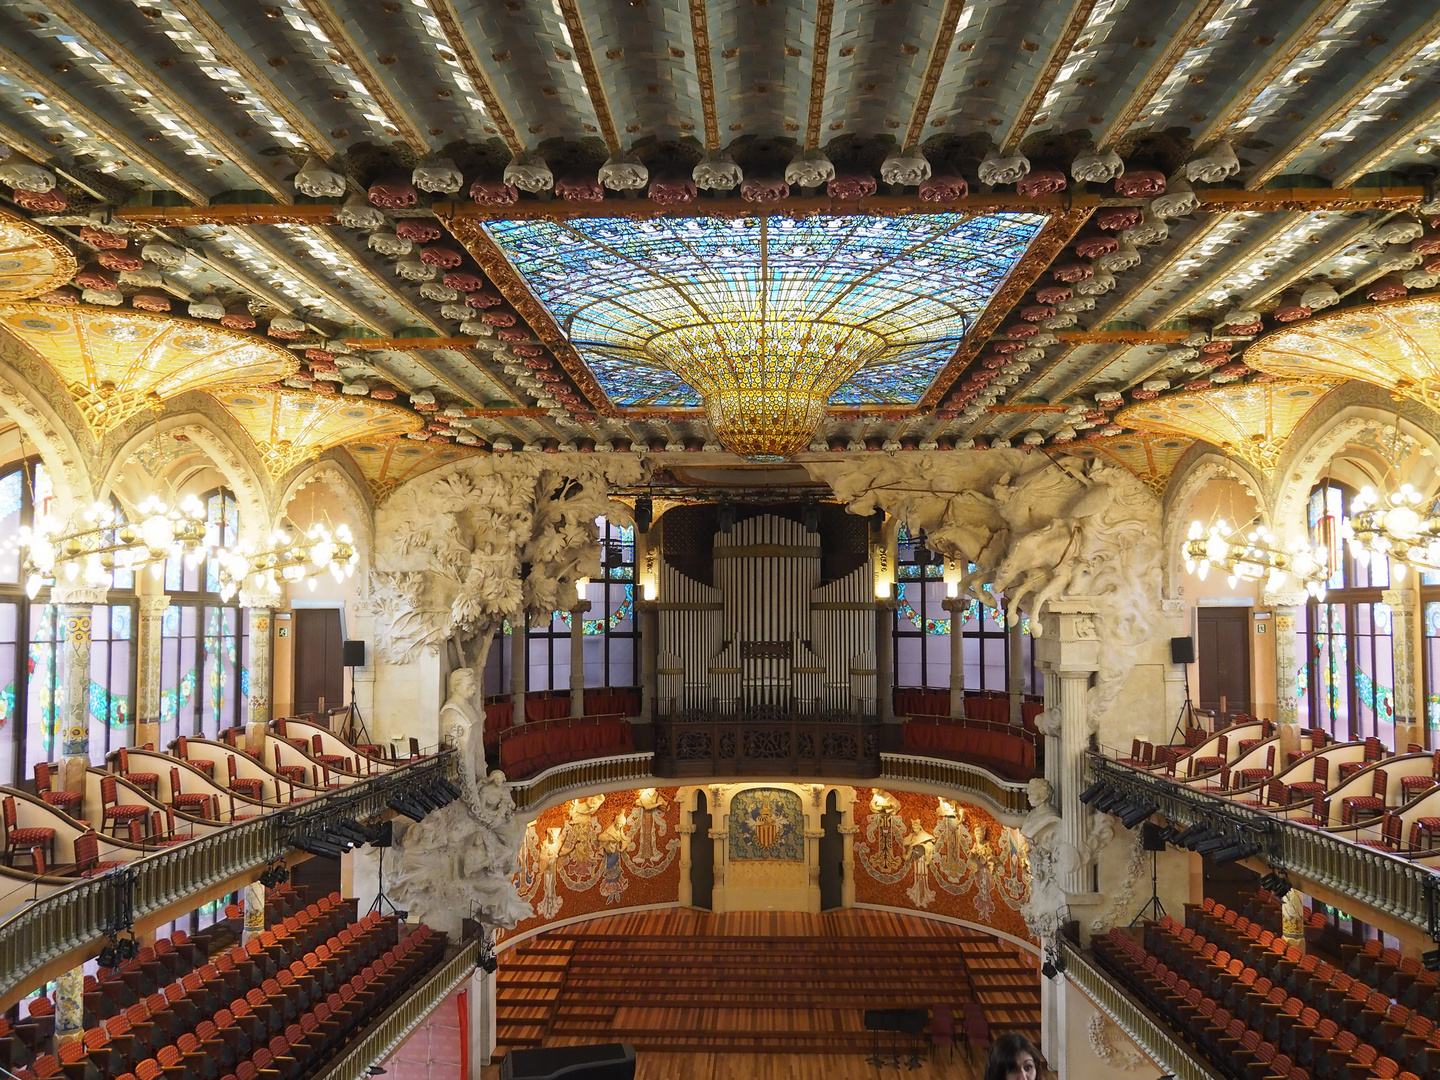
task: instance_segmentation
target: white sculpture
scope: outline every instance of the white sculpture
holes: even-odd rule
[[[506,184],[524,191],[535,193],[551,189],[555,178],[542,157],[532,157],[525,160],[518,158],[512,160],[504,170],[503,179]]]
[[[795,157],[787,166],[785,172],[786,183],[806,188],[814,188],[827,183],[835,177],[835,167],[824,154],[817,150],[811,150]]]
[[[318,157],[311,155],[293,179],[293,184],[297,191],[307,196],[321,198],[332,198],[344,195],[346,188],[345,177],[331,169]]]
[[[1166,192],[1152,199],[1150,209],[1158,216],[1164,219],[1187,216],[1199,208],[1199,201],[1190,183],[1182,178],[1170,183]]]
[[[1017,183],[1030,173],[1031,163],[1025,155],[1019,153],[1008,156],[992,155],[983,160],[977,170],[981,184],[992,185]]]
[[[354,194],[348,199],[337,215],[337,221],[344,227],[368,231],[378,229],[385,224],[385,218],[382,211],[372,206],[360,194]]]
[[[712,154],[696,165],[692,171],[692,178],[699,189],[706,190],[731,190],[740,185],[744,178],[742,169],[726,154]]]
[[[412,173],[412,183],[417,189],[431,193],[452,194],[459,191],[464,181],[463,175],[450,158],[441,156],[427,159],[416,166]]]
[[[1124,164],[1118,153],[1111,149],[1093,151],[1076,157],[1072,165],[1072,177],[1078,182],[1104,183],[1124,174]]]
[[[601,166],[598,172],[598,179],[605,188],[615,191],[636,190],[642,189],[650,182],[648,168],[639,161],[620,159],[612,157]]]
[[[892,153],[882,163],[880,171],[882,179],[889,184],[898,184],[912,186],[920,184],[931,177],[931,167],[923,152],[916,147],[905,153]]]
[[[42,194],[50,192],[56,185],[56,178],[54,173],[47,169],[27,162],[18,161],[0,165],[0,182],[16,189]]]
[[[152,240],[145,243],[141,250],[141,258],[152,263],[164,270],[176,270],[186,261],[187,253],[184,248],[165,242]]]
[[[1219,183],[1240,172],[1240,165],[1232,147],[1228,141],[1222,140],[1212,146],[1206,154],[1196,157],[1185,165],[1186,179],[1192,182]]]

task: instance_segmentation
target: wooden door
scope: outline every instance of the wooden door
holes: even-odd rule
[[[1197,655],[1199,682],[1199,699],[1196,704],[1203,709],[1220,710],[1222,696],[1228,712],[1251,711],[1251,671],[1250,634],[1251,613],[1249,608],[1201,607],[1198,611]]]
[[[821,816],[823,834],[819,840],[818,853],[820,864],[819,882],[821,893],[821,910],[826,911],[841,908],[843,904],[844,867],[844,841],[840,829],[842,814],[838,809],[836,792],[831,791],[827,796],[825,813]]]
[[[322,697],[327,709],[344,706],[341,621],[339,609],[298,609],[293,612],[294,641],[293,648],[293,706],[297,714],[319,711]]]
[[[712,815],[708,812],[706,794],[702,791],[697,794],[696,809],[691,812],[691,820],[694,830],[690,837],[690,853],[691,907],[713,911],[714,864],[714,840],[710,838],[709,832],[712,827]]]

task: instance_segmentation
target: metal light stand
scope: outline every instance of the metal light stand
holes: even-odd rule
[[[392,845],[390,830],[390,822],[381,827],[386,830],[386,834],[381,842],[374,844],[378,852],[377,894],[369,909],[370,913],[386,914],[386,907],[398,920],[405,921],[408,917],[408,911],[398,908],[384,891],[384,858],[386,850]]]
[[[346,739],[353,745],[370,744],[371,741],[358,705],[355,700],[355,665],[347,665],[350,672],[350,701],[348,705]]]
[[[1129,925],[1134,928],[1143,918],[1158,922],[1167,914],[1158,895],[1158,850],[1152,849],[1150,853],[1152,857],[1152,895],[1148,902],[1137,913]]]
[[[1194,706],[1190,691],[1190,684],[1188,675],[1189,663],[1185,665],[1186,671],[1186,698],[1177,717],[1177,721],[1170,738],[1171,745],[1177,745],[1184,740],[1184,731],[1197,726],[1194,721]]]

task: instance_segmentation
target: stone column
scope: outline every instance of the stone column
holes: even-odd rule
[[[266,594],[252,595],[242,592],[239,597],[242,608],[246,610],[249,623],[250,655],[249,673],[250,705],[247,728],[247,740],[250,749],[263,751],[265,734],[271,719],[272,681],[272,631],[274,598]]]
[[[658,601],[636,600],[635,605],[640,614],[640,634],[642,699],[640,720],[644,723],[653,722],[657,715],[658,685]]]
[[[964,716],[963,669],[963,635],[961,629],[963,613],[970,601],[962,597],[948,597],[942,601],[942,607],[950,613],[950,697],[949,712],[952,717]]]
[[[570,628],[570,669],[569,680],[571,717],[582,717],[584,713],[585,672],[584,667],[584,616],[591,608],[591,603],[587,600],[581,600],[568,609],[571,617]]]
[[[821,911],[821,898],[819,850],[820,839],[824,836],[824,829],[807,827],[804,831],[807,873],[807,911],[818,915]],[[810,817],[807,813],[807,822]]]
[[[893,599],[876,599],[876,684],[877,714],[883,723],[898,723],[894,711],[894,614],[899,604]]]
[[[1009,723],[1019,727],[1023,722],[1023,712],[1022,707],[1025,690],[1025,669],[1022,663],[1024,634],[1018,619],[1007,628],[1008,663],[1007,668],[1007,689],[1009,700]]]
[[[527,653],[528,617],[523,611],[509,616],[511,631],[511,667],[510,690],[512,706],[513,724],[517,726],[526,723],[526,711],[525,706],[528,677],[528,660]]]
[[[266,894],[265,887],[257,880],[246,885],[243,895],[243,929],[242,944],[247,944],[253,938],[257,937],[266,930],[265,914]]]
[[[137,718],[135,745],[155,744],[161,750],[167,749],[159,746],[162,681],[162,622],[164,613],[169,607],[170,597],[165,593],[138,596],[137,654]]]
[[[1262,596],[1263,604],[1272,610],[1275,655],[1277,728],[1280,744],[1278,756],[1283,763],[1286,753],[1301,748],[1298,719],[1297,674],[1305,658],[1297,656],[1297,620],[1302,618],[1306,600],[1306,593],[1274,593],[1267,591]]]
[[[709,802],[712,826],[707,832],[714,844],[712,902],[712,914],[720,914],[728,910],[726,883],[726,861],[727,855],[729,807],[724,786],[714,784],[709,790],[710,797]]]
[[[61,975],[56,981],[54,1038],[57,1048],[67,1042],[82,1037],[84,1028],[83,1005],[84,968],[78,966]]]
[[[58,584],[52,589],[51,598],[64,637],[60,646],[58,700],[56,704],[55,733],[60,753],[62,784],[65,790],[83,791],[85,771],[90,765],[89,750],[90,711],[89,704],[92,628],[92,606],[105,603],[108,589],[104,586]]]
[[[470,1055],[468,1073],[464,1080],[481,1080],[497,1046],[496,1018],[497,1014],[496,995],[496,974],[487,975],[477,967],[472,976],[469,991],[469,1014],[468,1018]]]
[[[1044,635],[1036,642],[1047,675],[1046,726],[1050,733],[1047,743],[1047,776],[1054,788],[1054,801],[1062,816],[1062,839],[1080,855],[1074,870],[1060,879],[1060,884],[1072,897],[1086,897],[1094,893],[1089,835],[1091,813],[1078,797],[1084,789],[1085,755],[1090,746],[1091,722],[1088,693],[1093,676],[1099,668],[1099,644],[1094,623],[1096,602],[1088,598],[1049,602],[1043,618]]]
[[[693,865],[692,846],[696,827],[692,818],[693,811],[684,809],[682,803],[681,820],[676,829],[681,838],[680,869],[680,877],[678,903],[680,907],[693,907],[693,883],[691,879],[691,870]]]
[[[1420,612],[1417,591],[1418,575],[1411,569],[1403,583],[1382,591],[1382,599],[1390,607],[1392,615],[1392,644],[1394,657],[1395,749],[1402,752],[1406,743],[1415,742],[1425,746],[1423,691],[1416,677],[1418,666],[1418,649],[1420,638],[1418,620]]]
[[[1286,942],[1305,952],[1303,894],[1293,887],[1282,899],[1282,933]]]
[[[843,849],[842,908],[853,908],[855,903],[855,860],[854,847],[855,837],[858,832],[858,826],[853,823],[853,809],[848,816],[852,819],[851,823],[842,823],[838,829],[842,837]]]

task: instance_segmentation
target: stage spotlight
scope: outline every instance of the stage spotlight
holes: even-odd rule
[[[1272,895],[1278,900],[1283,900],[1288,893],[1292,891],[1292,887],[1288,880],[1282,880],[1278,886],[1272,890]]]
[[[291,845],[310,854],[327,858],[338,859],[344,854],[344,850],[336,844],[318,836],[303,835],[291,839]]]
[[[1112,790],[1102,795],[1092,804],[1092,808],[1104,813],[1111,813],[1113,809],[1125,801],[1126,797],[1124,791]]]
[[[1057,972],[1063,974],[1066,969],[1066,962],[1062,953],[1058,950],[1054,953],[1053,962],[1053,966]]]
[[[1158,838],[1159,842],[1163,845],[1174,844],[1180,834],[1173,826],[1167,824],[1159,831]]]
[[[119,963],[118,951],[113,938],[110,943],[101,949],[97,957],[97,962],[100,968],[115,968]],[[1436,957],[1440,957],[1440,953],[1435,953]]]
[[[1080,803],[1088,805],[1107,788],[1104,780],[1098,780],[1093,783],[1078,796]]]
[[[1205,822],[1196,822],[1176,835],[1173,840],[1173,844],[1193,850],[1193,845],[1203,836],[1209,832],[1209,825]]]
[[[1273,871],[1262,876],[1260,880],[1260,886],[1267,891],[1273,892],[1279,884],[1281,880]]]
[[[1235,837],[1222,831],[1213,834],[1205,838],[1194,849],[1203,856],[1209,856],[1235,843]]]
[[[1430,972],[1440,972],[1440,949],[1436,949],[1422,954],[1422,963],[1425,969]]]
[[[376,831],[378,835],[371,842],[371,846],[378,848],[387,848],[393,846],[393,822],[388,820],[380,825]]]
[[[1042,968],[1042,973],[1046,979],[1055,979],[1059,973],[1059,969],[1051,956],[1047,952]]]
[[[410,818],[416,822],[422,821],[428,811],[418,806],[405,797],[395,796],[388,800],[386,805],[391,809]]]
[[[1261,849],[1259,845],[1242,839],[1216,851],[1213,856],[1213,860],[1216,866],[1222,866],[1258,854]]]
[[[1125,828],[1132,829],[1142,821],[1154,814],[1159,809],[1156,803],[1145,801],[1134,807],[1127,812],[1121,815],[1121,821]]]
[[[135,958],[138,954],[139,948],[137,941],[132,937],[127,937],[119,940],[117,947],[117,953],[119,958],[122,963]]]

